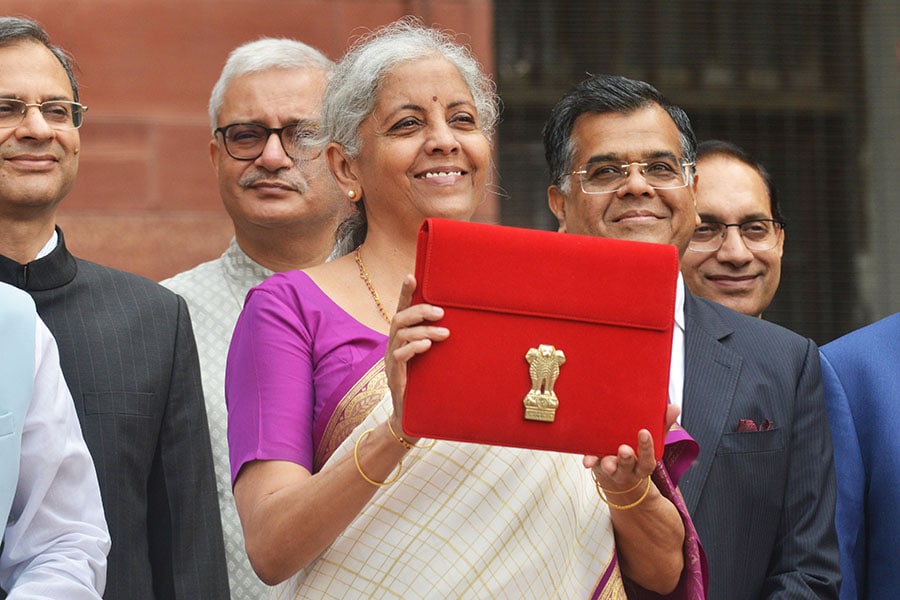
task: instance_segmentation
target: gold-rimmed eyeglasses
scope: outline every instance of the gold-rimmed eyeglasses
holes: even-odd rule
[[[28,108],[33,107],[37,108],[45,121],[51,128],[59,130],[79,129],[83,122],[83,114],[89,108],[77,102],[60,100],[52,100],[39,103],[28,103],[18,99],[0,98],[0,128],[12,128],[17,127],[24,121]]]
[[[618,162],[601,161],[589,162],[581,168],[566,175],[578,177],[583,192],[587,194],[601,194],[618,192],[624,186],[630,175],[632,166],[637,166],[641,175],[650,187],[657,189],[677,189],[687,186],[690,180],[690,176],[694,163],[672,158],[655,158],[642,161],[623,164]]]

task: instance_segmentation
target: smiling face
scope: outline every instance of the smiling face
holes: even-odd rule
[[[611,193],[589,194],[583,192],[577,176],[571,176],[567,193],[557,186],[551,186],[548,191],[549,206],[559,221],[561,231],[595,236],[675,245],[683,255],[698,220],[694,205],[692,187],[657,190],[649,186],[637,168],[633,167],[621,189]],[[650,162],[652,158],[666,158],[676,161],[682,158],[678,128],[665,111],[658,104],[625,113],[584,113],[576,119],[572,134],[574,149],[573,171],[590,162],[609,160],[619,164]]]
[[[455,66],[442,57],[428,57],[398,64],[384,78],[379,88],[373,112],[360,126],[361,149],[358,157],[350,158],[344,156],[332,166],[346,192],[354,191],[357,198],[364,197],[370,231],[377,227],[415,231],[426,216],[468,220],[485,196],[490,160],[490,144],[481,128],[472,96]]]
[[[24,120],[17,127],[0,129],[0,210],[4,216],[27,218],[37,212],[47,215],[47,219],[53,220],[53,210],[73,186],[77,174],[80,139],[78,129],[58,130],[50,127],[36,108],[32,107],[27,110]],[[49,100],[74,100],[73,91],[66,72],[56,57],[43,45],[35,42],[24,41],[0,48],[0,97],[18,99],[28,103],[39,103]]]
[[[751,316],[760,316],[771,302],[780,282],[784,237],[784,230],[779,231],[777,246],[767,251],[750,251],[744,243],[737,228],[729,227],[721,248],[716,252],[699,252],[687,250],[682,262],[682,271],[685,281],[692,293],[709,299]],[[755,169],[732,157],[713,154],[698,162],[697,208],[702,220],[733,224],[755,219],[772,219],[770,198],[765,183]]]
[[[210,142],[211,160],[218,179],[220,194],[226,209],[234,222],[238,240],[274,228],[334,229],[340,212],[346,208],[321,156],[308,160],[293,161],[285,152],[278,135],[270,135],[262,153],[256,160],[238,160],[228,156],[220,134]],[[228,86],[217,119],[217,126],[222,127],[234,123],[257,123],[269,128],[280,128],[296,122],[319,122],[321,98],[326,84],[326,73],[317,69],[286,69],[273,68],[236,77]]]

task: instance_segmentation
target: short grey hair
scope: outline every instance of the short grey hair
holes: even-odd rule
[[[327,88],[323,102],[321,143],[337,142],[351,158],[358,156],[361,149],[359,130],[363,120],[373,112],[380,87],[386,76],[399,64],[433,56],[444,58],[456,67],[473,98],[482,131],[491,140],[499,113],[499,103],[493,81],[486,75],[468,47],[456,43],[450,33],[423,26],[416,18],[406,17],[359,38],[339,63]]]
[[[209,102],[209,115],[211,127],[214,131],[217,127],[218,115],[228,87],[233,80],[242,76],[271,69],[317,69],[323,71],[330,76],[336,64],[330,60],[320,51],[304,43],[292,39],[264,37],[258,40],[244,44],[234,49],[229,56],[218,80],[212,90]]]

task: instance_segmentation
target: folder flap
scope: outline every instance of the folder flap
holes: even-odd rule
[[[445,307],[467,308],[654,330],[664,330],[672,326],[678,269],[678,254],[674,246],[430,218],[420,228],[416,268],[417,300]],[[461,284],[473,279],[474,273],[479,285]]]

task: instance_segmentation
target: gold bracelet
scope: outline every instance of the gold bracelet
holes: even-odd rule
[[[369,483],[376,486],[386,486],[395,482],[400,476],[402,469],[402,460],[399,461],[397,469],[397,473],[392,479],[381,482],[376,481],[368,477],[363,471],[361,467],[358,454],[359,446],[363,439],[375,430],[370,428],[364,432],[357,440],[354,447],[354,459],[358,471],[364,480]]]
[[[416,446],[411,443],[401,436],[396,433],[392,427],[390,418],[388,418],[387,423],[390,432],[395,439],[408,450],[410,450]]]
[[[614,494],[619,495],[626,494],[633,491],[639,487],[643,483],[643,479],[641,479],[632,487],[622,491],[617,491],[609,490],[600,486],[595,474],[592,470],[592,474],[596,485],[606,494]]]
[[[388,417],[387,424],[390,432],[395,439],[408,450],[415,448],[429,449],[434,446],[436,440],[431,440],[431,443],[425,446],[416,445],[411,443],[407,440],[395,432],[392,426],[389,418]]]
[[[640,498],[629,504],[621,505],[610,502],[605,496],[602,488],[596,478],[594,477],[595,486],[597,490],[598,495],[602,501],[612,508],[620,510],[629,510],[639,505],[645,500],[649,493],[652,482],[650,476],[647,476],[647,486]]]

